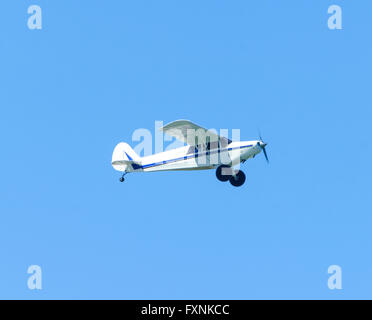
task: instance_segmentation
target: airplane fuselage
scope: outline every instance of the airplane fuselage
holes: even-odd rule
[[[258,140],[253,141],[245,141],[233,142],[228,145],[229,146],[212,149],[204,149],[196,147],[192,147],[188,145],[183,147],[155,154],[147,156],[141,158],[141,163],[126,167],[126,172],[146,172],[157,171],[180,170],[202,170],[215,168],[222,164],[233,166],[254,156],[261,152],[261,149],[258,145]]]

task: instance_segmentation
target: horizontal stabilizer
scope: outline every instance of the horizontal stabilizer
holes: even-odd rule
[[[141,161],[141,159],[127,143],[121,142],[115,148],[112,157],[112,166],[113,166],[115,170],[121,171],[123,172],[128,170],[129,168],[129,171],[138,169],[142,168]]]
[[[127,160],[117,160],[112,162],[112,165],[126,165],[137,166],[141,167],[141,164],[135,161]]]

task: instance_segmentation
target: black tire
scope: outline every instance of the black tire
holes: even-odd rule
[[[231,174],[226,174],[226,171],[224,175],[222,171],[222,170],[227,168],[231,170],[231,167],[227,165],[220,165],[216,170],[216,176],[219,181],[225,182],[229,180],[231,176]]]
[[[238,170],[235,175],[230,177],[230,182],[233,186],[238,187],[242,186],[245,183],[246,177],[243,171],[239,170]]]

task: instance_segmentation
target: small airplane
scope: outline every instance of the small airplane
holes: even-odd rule
[[[240,170],[233,169],[234,166],[245,162],[248,158],[253,158],[262,151],[263,152],[267,162],[269,162],[265,147],[267,143],[263,142],[261,136],[259,140],[247,141],[232,141],[225,137],[219,135],[215,132],[201,127],[188,120],[176,120],[166,125],[160,129],[164,133],[177,139],[186,144],[185,146],[147,156],[141,157],[125,142],[121,142],[115,147],[112,157],[112,165],[114,169],[123,173],[120,179],[120,183],[124,181],[124,177],[127,173],[136,172],[170,171],[187,170],[197,170],[216,169],[216,175],[218,180],[223,181],[229,181],[234,186],[238,187],[243,185],[246,179],[244,172]]]

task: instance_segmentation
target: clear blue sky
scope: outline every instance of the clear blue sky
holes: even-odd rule
[[[74,1],[8,0],[1,4],[0,34],[1,38],[0,101],[1,165],[0,200],[0,298],[183,299],[317,298],[321,299],[372,298],[371,207],[371,105],[372,42],[371,1],[285,1],[227,1],[223,0],[183,1]],[[118,181],[120,174],[112,169],[110,162],[113,149],[119,141],[131,142],[132,132],[138,128],[153,129],[155,120],[172,121],[180,118],[189,119],[205,127],[240,129],[242,139],[256,139],[258,127],[269,144],[267,149],[271,162],[267,165],[262,154],[242,165],[248,179],[241,189],[217,181],[214,171],[138,174],[128,175],[124,185]],[[43,273],[43,289],[38,292],[27,289],[27,267],[33,264],[41,265]],[[336,3],[343,8],[343,30],[330,31],[327,26],[327,7]],[[39,4],[43,11],[43,30],[27,29],[27,6]],[[343,290],[329,290],[327,268],[334,263],[342,267]]]

